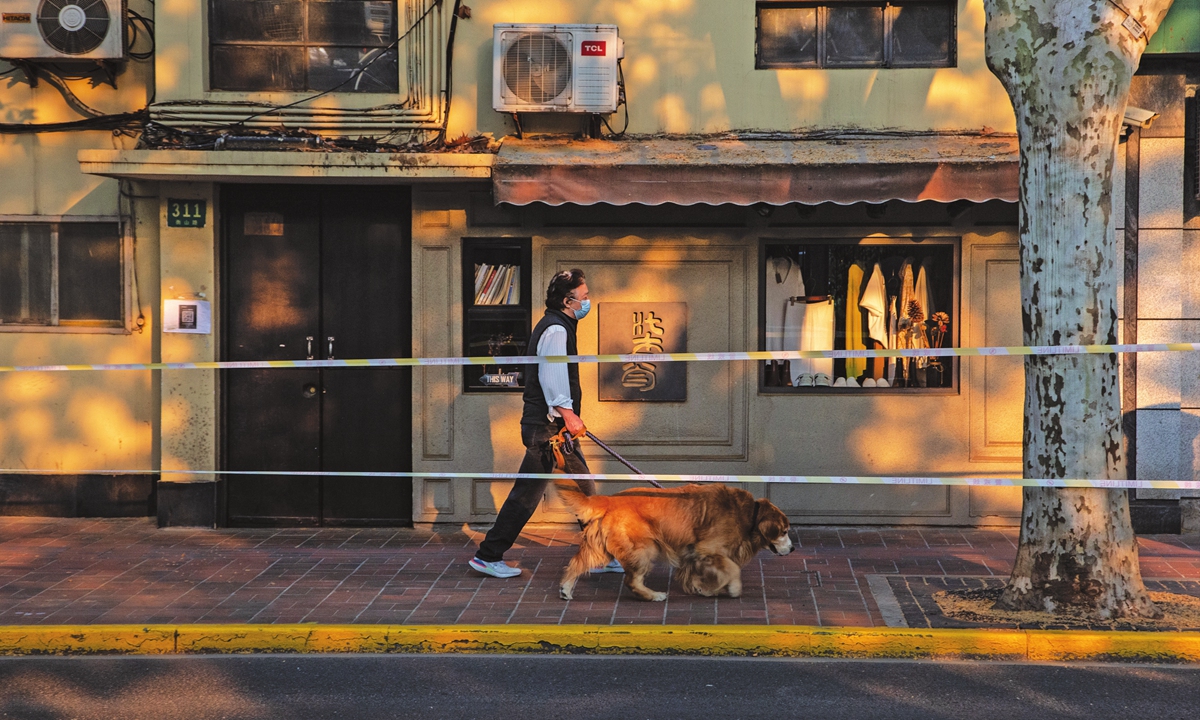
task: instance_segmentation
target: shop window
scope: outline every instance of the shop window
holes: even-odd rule
[[[773,351],[954,347],[957,334],[957,240],[942,237],[917,240],[774,242],[764,245],[760,267],[760,349]],[[957,358],[927,357],[908,359],[809,359],[763,362],[761,384],[763,392],[897,393],[943,391],[957,388]]]
[[[524,355],[531,331],[531,241],[527,239],[499,238],[464,238],[462,256],[463,338],[465,355],[498,357]],[[525,385],[524,366],[500,363],[492,365],[464,367],[464,390],[470,392],[490,392],[521,391]]]
[[[0,327],[43,326],[122,327],[124,323],[122,242],[118,223],[61,223],[0,223]]]
[[[937,2],[798,2],[758,2],[757,10],[756,68],[818,67],[825,68],[886,67],[946,67],[955,65],[956,5],[944,0]]]
[[[210,7],[210,83],[213,90],[244,91],[321,91],[393,93],[398,91],[399,77],[396,48],[390,46],[397,39],[396,0],[212,0]]]

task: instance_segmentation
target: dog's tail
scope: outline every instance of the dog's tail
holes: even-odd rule
[[[604,515],[604,507],[597,500],[599,496],[589,497],[582,492],[573,480],[555,480],[554,484],[559,496],[570,511],[584,524],[588,524]]]

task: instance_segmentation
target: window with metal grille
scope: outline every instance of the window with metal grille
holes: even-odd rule
[[[956,64],[956,5],[943,0],[936,2],[761,2],[757,3],[756,68],[775,68],[950,67]]]
[[[124,323],[123,245],[118,223],[0,223],[0,328],[28,326],[122,327]]]
[[[399,87],[398,52],[392,45],[397,37],[396,0],[211,0],[210,5],[210,85],[213,90],[242,91],[321,91],[395,93]]]

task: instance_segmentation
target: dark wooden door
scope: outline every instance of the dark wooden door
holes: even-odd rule
[[[410,353],[410,282],[409,207],[407,191],[399,188],[234,186],[224,192],[225,244],[224,252],[225,358],[232,360],[400,357]],[[319,369],[228,370],[223,373],[224,463],[227,470],[316,471],[403,471],[411,469],[411,371],[406,368],[335,368]],[[392,478],[227,475],[226,512],[229,525],[406,524],[411,522],[411,481]]]

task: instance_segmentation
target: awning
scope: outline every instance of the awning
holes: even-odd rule
[[[769,205],[903,201],[1017,201],[1019,152],[1015,136],[929,134],[910,136],[846,136],[818,139],[685,139],[575,140],[505,139],[493,168],[494,199],[497,203],[532,204],[698,204]]]

